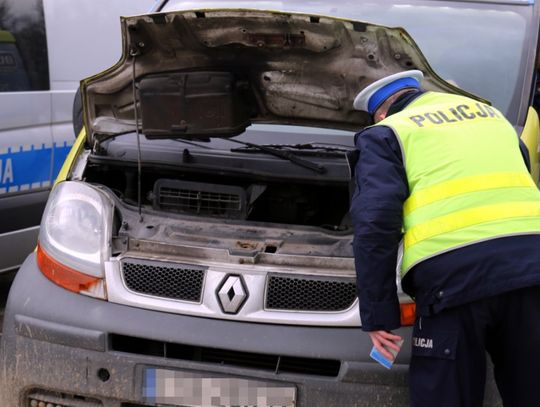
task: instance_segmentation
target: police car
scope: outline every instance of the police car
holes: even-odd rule
[[[117,0],[113,2],[102,0],[82,0],[75,2],[67,0],[3,0],[0,5],[0,234],[0,273],[17,269],[25,258],[35,247],[41,215],[53,182],[74,141],[72,126],[72,106],[74,94],[80,79],[108,67],[119,59],[121,47],[119,35],[119,15],[145,12],[154,4],[154,0]]]
[[[352,109],[352,100],[361,88],[390,73],[416,68],[425,73],[425,88],[489,99],[529,140],[535,154],[539,130],[537,113],[530,108],[539,20],[540,7],[532,1],[481,2],[401,1],[284,2],[222,1],[196,2],[202,9],[192,10],[193,2],[169,0],[155,5],[156,13],[122,20],[123,56],[117,65],[81,82],[84,127],[61,171],[44,213],[37,250],[26,259],[12,286],[5,315],[1,351],[1,394],[5,406],[33,405],[134,407],[145,406],[301,406],[408,405],[407,374],[410,343],[406,343],[390,371],[370,360],[371,340],[361,332],[352,249],[352,226],[349,218],[350,174],[348,155],[353,149],[353,132],[369,124],[369,115]],[[398,332],[410,341],[411,300],[402,296],[403,326]],[[498,405],[496,392],[488,386],[488,405]],[[419,125],[431,118],[418,117]]]

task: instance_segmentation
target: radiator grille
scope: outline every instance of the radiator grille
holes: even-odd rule
[[[143,294],[178,300],[194,302],[200,302],[202,293],[203,284],[205,273],[205,268],[192,265],[187,265],[135,259],[124,259],[122,262],[122,271],[124,280],[126,287],[132,291]]]
[[[49,391],[38,389],[34,389],[27,395],[26,400],[25,407],[50,407],[102,407],[103,405],[99,400],[88,398],[83,396]]]
[[[267,280],[266,309],[309,311],[341,311],[349,308],[354,302],[356,298],[356,285],[353,279],[347,279],[296,277],[270,275]]]
[[[192,361],[212,364],[234,366],[257,369],[277,373],[291,373],[322,376],[336,377],[339,373],[341,362],[337,360],[285,356],[255,353],[171,343],[115,334],[110,334],[112,350],[150,356]]]

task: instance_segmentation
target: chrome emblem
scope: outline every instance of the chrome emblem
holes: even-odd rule
[[[239,275],[228,275],[224,280],[217,292],[219,302],[224,313],[232,314],[236,314],[241,308],[248,296],[248,292],[242,277]]]

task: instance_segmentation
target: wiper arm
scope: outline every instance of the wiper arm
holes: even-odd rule
[[[320,174],[324,174],[327,168],[321,165],[301,158],[297,156],[293,153],[286,150],[282,150],[270,147],[232,139],[227,140],[233,142],[249,147],[254,148],[267,153],[274,156],[288,160],[293,163],[308,169],[316,172]]]
[[[343,144],[329,143],[313,142],[308,143],[288,145],[283,145],[283,147],[286,147],[301,150],[313,150],[318,151],[320,150],[330,152],[347,152],[355,149],[354,147]]]
[[[355,149],[353,147],[349,147],[344,145],[338,144],[308,143],[301,144],[266,144],[262,147],[269,147],[274,149],[285,150],[294,150],[304,152],[322,152],[330,154],[334,153],[339,154],[345,153]]]

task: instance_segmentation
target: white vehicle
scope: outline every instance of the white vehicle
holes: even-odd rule
[[[6,307],[0,353],[0,406],[14,407],[50,405],[58,407],[228,406],[293,407],[408,406],[407,376],[414,316],[409,298],[401,298],[404,345],[390,371],[368,357],[373,343],[361,329],[352,246],[353,228],[348,214],[354,131],[371,124],[368,114],[352,110],[353,99],[360,89],[389,74],[413,68],[424,72],[424,89],[477,94],[504,112],[523,138],[538,139],[538,114],[530,107],[540,15],[540,4],[531,1],[347,0],[328,2],[309,0],[225,0],[199,1],[161,0],[152,14],[123,19],[124,58],[115,66],[81,82],[85,124],[51,194],[44,213],[37,251],[30,254],[14,280]],[[484,407],[502,405],[490,378]],[[538,152],[536,140],[529,149]]]
[[[0,273],[18,268],[28,253],[34,249],[42,213],[51,185],[74,141],[72,123],[72,107],[74,94],[82,78],[106,68],[116,62],[121,56],[120,29],[120,16],[145,13],[154,4],[155,0],[1,0],[0,5],[0,251]]]

